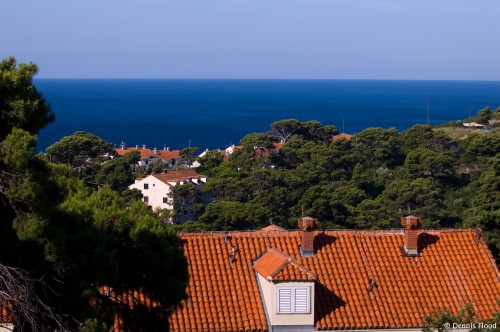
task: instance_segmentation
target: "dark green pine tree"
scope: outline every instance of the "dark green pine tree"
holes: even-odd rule
[[[118,169],[128,167],[128,161],[101,168],[102,182],[111,181],[108,186],[103,186],[98,190],[90,189],[82,180],[75,176],[72,167],[84,165],[94,146],[84,146],[81,150],[70,151],[63,157],[64,148],[54,158],[61,158],[61,164],[50,163],[45,156],[35,155],[36,135],[40,129],[54,120],[54,116],[46,102],[31,82],[38,69],[34,64],[17,64],[13,57],[0,62],[0,303],[9,303],[16,329],[41,331],[50,330],[77,330],[83,328],[107,331],[115,315],[120,314],[128,330],[168,330],[168,316],[185,296],[185,287],[188,279],[187,264],[179,245],[179,241],[142,202],[134,199],[124,199],[110,187],[122,189],[124,180],[119,177],[114,179]],[[154,308],[143,306],[130,307],[118,304],[99,292],[100,286],[108,286],[118,293],[125,291],[140,291],[161,304]],[[86,140],[101,142],[90,135],[75,133],[75,147]],[[98,146],[98,156],[103,150]]]

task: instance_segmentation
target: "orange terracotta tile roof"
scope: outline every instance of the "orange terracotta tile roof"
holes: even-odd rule
[[[12,307],[8,304],[4,303],[0,303],[0,324],[3,324],[12,323],[13,319],[12,314],[12,310],[11,312]]]
[[[102,295],[106,295],[108,296],[119,305],[123,305],[127,306],[132,310],[136,307],[141,306],[145,306],[149,308],[158,308],[158,303],[152,300],[142,292],[138,291],[130,291],[123,293],[118,294],[111,289],[105,287],[101,287],[100,292]],[[122,317],[116,317],[113,324],[111,331],[125,331],[124,323]]]
[[[316,233],[315,242],[316,256],[301,257],[299,251],[301,240],[300,231],[231,233],[231,241],[224,242],[224,235],[206,233],[181,235],[188,260],[191,279],[188,287],[189,301],[171,317],[172,331],[210,330],[209,321],[213,322],[214,328],[223,330],[246,329],[258,330],[266,327],[262,304],[252,267],[253,260],[269,247],[274,247],[297,260],[298,264],[317,274],[315,323],[319,329],[422,327],[423,317],[434,308],[448,307],[456,312],[466,302],[471,303],[480,318],[485,318],[500,307],[496,299],[500,294],[500,275],[484,242],[476,240],[476,230],[450,230],[422,232],[420,236],[421,257],[402,257],[401,246],[404,241],[403,230],[384,232],[329,231]],[[238,249],[234,263],[230,266],[228,255],[233,245]],[[205,322],[197,314],[197,310],[210,312]],[[204,307],[204,293],[212,299],[208,306]],[[217,315],[218,310],[228,314]],[[233,322],[226,320],[233,316]],[[187,323],[183,317],[189,317]]]
[[[336,135],[331,138],[332,142],[334,140],[342,139],[346,139],[348,140],[352,138],[352,135],[347,134],[343,133]]]
[[[165,161],[169,161],[173,159],[181,159],[180,154],[180,150],[158,150],[157,153],[160,158]]]
[[[260,231],[263,232],[281,231],[285,231],[285,229],[274,224],[273,224],[271,225],[270,225],[261,229]]]
[[[297,261],[288,255],[274,248],[268,248],[265,252],[254,264],[254,269],[265,278],[269,280],[280,280],[297,281],[312,280],[316,279],[316,275],[298,264]]]
[[[199,174],[195,171],[190,169],[185,169],[187,170],[177,170],[165,172],[163,173],[153,174],[151,175],[165,183],[172,182],[185,181],[191,179],[205,178],[208,176]]]
[[[133,151],[138,150],[140,153],[141,159],[147,159],[153,156],[155,156],[155,154],[153,150],[145,148],[141,148],[137,149],[135,147],[133,147],[128,148],[116,148],[115,151],[116,151],[118,155],[123,156],[128,153]]]
[[[173,159],[180,159],[180,150],[157,150],[153,150],[145,148],[125,147],[127,148],[116,148],[115,150],[119,156],[123,156],[128,153],[137,150],[140,152],[141,159],[148,159],[152,157],[157,156],[165,161],[169,161]]]
[[[273,273],[283,262],[283,257],[288,257],[304,270],[315,274],[315,327],[320,330],[345,329],[420,328],[424,323],[424,316],[429,315],[434,308],[448,308],[456,312],[466,303],[470,303],[476,312],[478,319],[490,318],[492,312],[500,310],[500,304],[496,301],[500,296],[500,273],[489,250],[476,229],[419,231],[418,243],[420,252],[417,257],[404,257],[402,249],[404,238],[404,230],[374,231],[315,231],[315,256],[301,257],[299,249],[302,241],[301,231],[265,232],[261,231],[218,233],[202,233],[180,234],[188,264],[190,278],[187,289],[188,297],[170,318],[171,331],[183,332],[206,331],[267,331],[268,327],[255,272]],[[297,267],[287,263],[275,276],[288,280],[297,276]],[[258,263],[265,257],[265,262]]]

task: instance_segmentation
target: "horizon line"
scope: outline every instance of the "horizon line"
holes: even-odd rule
[[[378,78],[216,78],[218,77],[210,78],[195,78],[197,77],[188,78],[172,77],[174,78],[163,77],[165,78],[157,77],[80,77],[33,77],[34,80],[89,80],[180,80],[196,80],[203,81],[201,80],[238,81],[252,81],[250,80],[259,81],[412,81],[455,82],[500,82],[500,79],[425,79],[408,79],[400,78],[396,79]]]

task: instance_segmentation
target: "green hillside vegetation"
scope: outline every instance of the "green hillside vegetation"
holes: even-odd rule
[[[10,311],[16,331],[109,331],[115,315],[120,314],[127,330],[145,331],[169,330],[166,318],[185,296],[185,288],[188,280],[187,263],[179,246],[179,239],[173,230],[166,227],[148,207],[138,200],[138,194],[128,190],[120,194],[133,179],[129,162],[126,158],[109,159],[113,151],[110,144],[93,135],[79,132],[49,147],[47,155],[35,155],[36,133],[56,118],[44,98],[31,83],[38,67],[31,63],[18,65],[13,57],[0,62],[0,306]],[[102,289],[110,286],[116,292],[140,290],[160,305],[154,308],[138,305],[131,307],[125,303],[116,303]]]
[[[500,137],[496,123],[491,130],[457,128],[453,123],[435,127],[427,125],[417,125],[400,133],[394,129],[368,128],[349,139],[330,140],[330,135],[316,135],[318,129],[325,128],[320,124],[301,123],[296,120],[283,120],[281,124],[295,124],[281,150],[272,150],[272,143],[283,139],[275,133],[276,123],[271,125],[271,132],[249,134],[240,141],[243,148],[232,154],[227,162],[214,164],[205,158],[200,159],[202,172],[210,176],[204,189],[212,195],[213,199],[197,222],[191,222],[176,227],[183,230],[214,230],[257,229],[273,223],[286,228],[295,228],[297,216],[301,215],[302,205],[306,215],[317,217],[321,228],[370,229],[399,228],[399,218],[409,213],[423,217],[423,228],[480,227],[497,259],[500,249]],[[500,108],[489,112],[489,119],[500,119]]]
[[[479,227],[497,259],[500,252],[500,144],[499,123],[491,120],[500,119],[500,107],[493,111],[488,107],[478,111],[478,116],[434,127],[421,124],[399,133],[396,129],[368,128],[348,139],[330,140],[339,131],[333,126],[326,126],[317,121],[301,122],[293,118],[272,123],[268,132],[247,134],[240,142],[242,148],[236,150],[226,162],[219,151],[210,151],[197,161],[202,165],[197,170],[210,178],[203,190],[211,194],[212,202],[205,206],[201,205],[193,188],[181,187],[174,189],[184,202],[195,207],[199,219],[179,225],[166,225],[174,231],[209,231],[254,230],[273,224],[286,228],[296,228],[296,218],[301,215],[303,205],[305,214],[319,219],[319,227],[325,229],[376,229],[399,228],[400,217],[409,213],[423,217],[423,228],[446,228]],[[47,148],[47,158],[70,166],[74,176],[85,181],[89,187],[110,186],[128,202],[141,198],[140,192],[127,190],[133,179],[162,169],[162,165],[137,168],[130,167],[138,160],[138,153],[130,153],[122,158],[111,158],[115,153],[109,144],[91,134],[76,133]],[[488,123],[489,130],[463,127],[462,122]],[[54,155],[58,151],[71,151],[76,156],[59,158]],[[157,218],[167,224],[171,214],[160,211]],[[97,156],[86,146],[101,147]],[[185,152],[183,158],[193,160],[193,153]],[[94,142],[86,145],[81,140]],[[279,143],[282,149],[274,148]],[[85,160],[83,164],[74,160]]]
[[[484,108],[477,111],[477,115],[463,120],[446,123],[436,127],[435,129],[443,132],[455,139],[463,139],[472,133],[479,135],[500,135],[500,107],[493,111],[489,106]],[[474,122],[484,125],[490,130],[464,128],[463,123]]]
[[[185,296],[184,291],[188,276],[186,263],[178,244],[177,231],[203,231],[254,230],[273,224],[294,229],[303,207],[306,215],[318,218],[320,229],[376,229],[399,228],[399,218],[410,213],[422,217],[424,228],[479,227],[498,261],[500,250],[500,138],[499,131],[500,109],[484,108],[473,118],[440,126],[418,125],[402,132],[392,129],[368,128],[348,139],[330,140],[339,130],[316,121],[281,120],[271,124],[269,132],[248,134],[240,140],[243,148],[236,150],[226,162],[218,151],[212,151],[197,160],[202,164],[197,171],[210,176],[204,190],[212,195],[212,202],[204,207],[189,187],[178,187],[178,199],[195,204],[199,218],[181,225],[169,224],[171,214],[165,211],[153,212],[141,201],[141,192],[127,189],[136,177],[163,170],[159,163],[143,168],[133,168],[139,157],[137,152],[118,158],[111,144],[90,133],[77,132],[50,146],[44,154],[35,155],[36,133],[56,118],[31,81],[38,68],[33,64],[17,64],[14,58],[0,62],[0,286],[0,303],[11,300],[16,325],[27,330],[108,330],[115,312],[120,312],[130,330],[158,330],[165,327],[165,318]],[[98,289],[108,285],[117,291],[141,289],[162,305],[154,309],[117,305]],[[464,128],[461,122],[487,123],[491,130]],[[190,165],[197,149],[183,149],[183,162]]]

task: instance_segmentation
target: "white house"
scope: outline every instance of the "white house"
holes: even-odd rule
[[[130,189],[137,189],[141,191],[143,195],[143,201],[154,209],[160,208],[163,209],[176,210],[178,217],[177,222],[182,222],[195,219],[195,213],[187,206],[174,206],[170,194],[173,187],[177,185],[183,185],[189,183],[195,185],[196,189],[202,197],[202,202],[207,201],[206,195],[201,195],[201,190],[207,180],[207,176],[199,174],[193,170],[187,169],[183,170],[177,170],[156,174],[149,175],[148,177],[140,179],[136,179],[135,183],[129,186]]]

